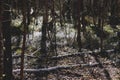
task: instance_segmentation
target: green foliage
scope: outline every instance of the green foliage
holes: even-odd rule
[[[112,34],[114,33],[114,29],[113,28],[112,29],[110,25],[106,25],[105,27],[104,25],[104,29],[107,33]]]
[[[21,52],[21,49],[17,49],[16,52],[17,54],[21,54],[22,50]]]

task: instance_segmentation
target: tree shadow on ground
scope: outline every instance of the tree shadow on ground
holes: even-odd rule
[[[111,76],[110,75],[108,70],[104,68],[103,64],[101,62],[98,58],[98,55],[95,53],[89,55],[93,56],[97,63],[99,63],[99,66],[102,70],[103,68],[103,71],[107,80],[112,80]]]

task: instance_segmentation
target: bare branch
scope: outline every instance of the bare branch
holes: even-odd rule
[[[54,72],[58,70],[71,69],[78,67],[82,68],[87,67],[95,67],[101,65],[98,63],[93,63],[91,64],[81,64],[69,65],[65,65],[52,67],[40,69],[24,69],[24,72],[29,73],[49,73]],[[16,72],[20,72],[20,69],[17,69],[12,71],[15,73]],[[101,63],[104,64],[112,64],[108,62],[103,62],[105,63]]]

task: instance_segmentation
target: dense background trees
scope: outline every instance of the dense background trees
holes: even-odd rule
[[[120,25],[119,27],[120,19],[119,21],[120,15],[120,0],[64,0],[1,0],[0,3],[0,59],[0,79],[8,80],[13,80],[13,77],[18,78],[22,80],[30,78],[32,79],[39,80],[49,79],[49,73],[55,72],[55,73],[59,72],[59,74],[63,74],[58,70],[65,69],[67,69],[73,67],[79,66],[81,65],[76,65],[60,66],[61,58],[65,58],[72,57],[74,60],[73,56],[78,55],[76,56],[81,58],[76,58],[75,60],[81,61],[90,67],[89,62],[86,61],[86,54],[87,56],[87,60],[89,61],[89,57],[92,58],[89,56],[94,56],[97,63],[92,66],[101,64],[97,57],[101,59],[102,59],[102,57],[108,58],[113,61],[119,62],[120,54],[119,56],[120,46]],[[34,73],[34,76],[30,77],[27,73],[31,73],[30,74]],[[66,54],[61,54],[64,52],[70,52],[70,54]],[[90,50],[94,53],[93,54],[89,53],[89,49]],[[63,59],[63,63],[68,61]],[[107,74],[108,74],[105,69],[104,71],[106,75]],[[110,52],[115,53],[110,55],[109,54]],[[78,54],[71,54],[77,52],[78,52]],[[86,50],[88,52],[83,52]],[[30,60],[29,62],[26,60]],[[74,51],[75,49],[75,52],[71,52]],[[23,70],[26,69],[27,67],[27,70]],[[104,68],[103,65],[102,68]],[[29,57],[30,59],[27,58]],[[83,60],[78,60],[81,59]],[[14,61],[17,60],[16,62]],[[33,68],[35,69],[30,69]],[[20,76],[19,74],[20,71]],[[13,74],[16,73],[18,74]]]

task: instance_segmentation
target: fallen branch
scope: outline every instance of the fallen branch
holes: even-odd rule
[[[31,56],[32,56],[39,51],[40,51],[41,48],[38,48],[37,50],[32,53],[31,52]]]
[[[99,50],[95,50],[93,51],[89,51],[79,52],[72,54],[60,55],[51,57],[51,58],[48,59],[50,60],[57,60],[65,58],[72,57],[80,56],[84,54],[88,54],[97,53],[101,52]],[[38,52],[40,49],[41,48],[38,49],[32,53],[30,54],[32,55],[25,54],[25,57],[33,58],[37,58],[39,57],[33,55]],[[22,56],[20,55],[14,55],[11,57],[16,58],[20,58]],[[113,48],[112,50],[107,50],[104,52],[109,53],[114,52]]]
[[[31,55],[25,54],[25,57],[34,58],[39,58],[33,55],[38,52],[38,50],[39,52],[41,48],[40,48],[35,51],[31,53],[29,54]],[[22,56],[20,55],[13,55],[12,58],[20,58]]]
[[[82,68],[87,67],[95,67],[101,65],[98,63],[94,63],[90,64],[83,64],[69,65],[65,65],[52,67],[40,69],[24,69],[24,72],[29,73],[49,73],[54,72],[58,70],[68,69],[72,69],[78,67]],[[15,73],[16,72],[20,72],[20,69],[17,69],[12,71]],[[104,63],[101,64],[111,64],[108,62]]]
[[[32,58],[38,58],[38,57],[26,54],[23,56],[27,57]],[[13,55],[12,57],[13,59],[17,59],[21,57],[21,55]]]
[[[48,59],[54,60],[58,59],[58,60],[62,58],[72,57],[77,56],[79,56],[83,54],[92,53],[92,51],[89,51],[85,52],[80,52],[72,54],[70,54],[62,55],[54,56],[51,58]],[[35,58],[39,58],[33,55],[31,55],[25,54],[25,57]],[[20,55],[14,55],[11,57],[16,58],[20,58],[22,56]],[[32,53],[30,54],[34,54],[40,50],[36,50],[36,51]]]
[[[73,57],[80,56],[84,54],[88,54],[93,52],[89,51],[87,52],[80,52],[72,54],[61,55],[55,56],[52,57],[51,60],[58,60],[64,58]]]
[[[92,51],[89,51],[79,52],[72,54],[61,55],[55,56],[52,57],[51,60],[57,60],[65,58],[72,57],[80,56],[86,54],[93,54],[100,53],[100,50],[96,50]],[[109,53],[110,53],[114,51],[115,50],[107,50],[104,52]]]

